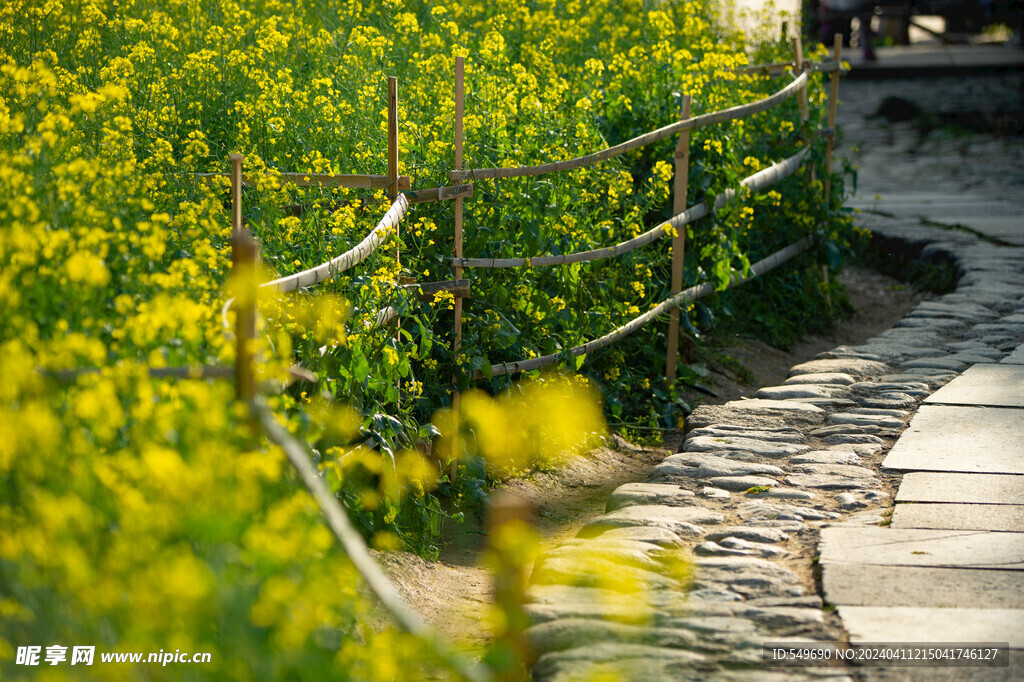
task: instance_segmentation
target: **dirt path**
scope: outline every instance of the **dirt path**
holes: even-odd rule
[[[704,404],[721,403],[754,393],[759,387],[780,384],[786,378],[789,368],[839,344],[857,344],[891,327],[926,295],[913,291],[892,278],[862,268],[848,267],[840,276],[855,311],[853,317],[837,325],[827,334],[807,338],[789,354],[756,341],[736,339],[726,347],[715,349],[720,356],[735,358],[742,368],[725,361],[732,369],[712,363],[713,388],[719,397],[704,399]],[[480,563],[484,537],[480,523],[470,519],[466,525],[450,531],[439,560],[434,562],[403,552],[378,555],[391,578],[412,606],[447,639],[472,652],[479,652],[489,637],[487,619],[490,600],[490,577]],[[542,539],[542,550],[573,536],[590,519],[602,513],[610,492],[623,483],[642,480],[653,466],[675,450],[683,435],[679,432],[666,434],[660,447],[643,449],[612,435],[606,447],[597,448],[557,471],[538,472],[528,479],[513,480],[502,486],[526,499],[536,511],[535,526]]]

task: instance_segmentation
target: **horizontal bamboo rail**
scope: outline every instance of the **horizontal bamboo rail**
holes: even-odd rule
[[[277,178],[286,183],[302,187],[337,187],[359,189],[380,189],[387,190],[390,184],[387,175],[356,175],[283,172],[267,176]],[[199,173],[195,175],[203,182],[209,184],[219,177],[230,177],[230,173]],[[407,176],[399,176],[397,190],[411,190],[411,178]],[[256,184],[257,179],[248,175],[243,175],[241,179],[242,184],[246,186],[252,186]]]
[[[613,344],[645,325],[657,317],[683,304],[705,297],[715,291],[713,284],[707,282],[687,289],[667,299],[646,313],[642,314],[608,334],[567,351],[570,356],[580,356],[603,348]],[[751,265],[748,276],[734,275],[726,289],[731,289],[764,274],[806,250],[817,242],[817,235],[811,235]],[[499,376],[542,368],[556,363],[567,354],[565,350],[561,353],[548,355],[510,363],[500,363],[491,366],[491,377]],[[472,376],[472,380],[486,378],[484,373],[477,371]]]
[[[389,231],[395,229],[406,213],[409,203],[404,195],[400,195],[371,233],[353,248],[338,256],[315,267],[261,284],[259,288],[269,288],[279,292],[287,292],[310,286],[329,279],[359,263],[371,254],[384,240]]]
[[[708,113],[671,124],[606,149],[581,157],[538,165],[509,168],[471,169],[463,171],[456,170],[449,173],[450,181],[457,182],[467,179],[485,179],[533,176],[585,167],[620,155],[630,151],[667,138],[686,130],[691,130],[727,121],[745,117],[768,110],[795,94],[807,85],[808,74],[804,72],[782,89],[765,99],[719,111]]]
[[[735,190],[729,189],[718,195],[711,209],[703,202],[695,205],[656,227],[632,239],[604,248],[553,256],[540,256],[529,258],[471,258],[451,259],[455,266],[488,268],[539,267],[566,265],[618,256],[655,241],[668,234],[669,228],[679,229],[689,223],[706,216],[713,211],[721,209],[736,196]],[[811,147],[806,147],[798,153],[780,162],[747,177],[739,184],[755,193],[787,177],[799,169],[806,159]]]
[[[256,403],[255,409],[260,425],[270,441],[280,446],[305,486],[311,493],[330,529],[353,565],[363,578],[369,588],[401,628],[426,642],[439,657],[468,680],[483,682],[492,678],[487,669],[454,653],[442,644],[434,632],[404,600],[373,557],[359,532],[352,523],[343,507],[316,470],[307,447],[291,436],[264,404]]]
[[[235,378],[235,369],[231,367],[204,365],[164,367],[160,368],[150,367],[145,368],[152,379],[216,379],[220,380]],[[105,368],[93,367],[85,368],[54,370],[39,367],[37,371],[61,383],[72,383],[82,376],[101,372]],[[296,364],[288,369],[290,379],[312,382],[317,382],[316,374]]]

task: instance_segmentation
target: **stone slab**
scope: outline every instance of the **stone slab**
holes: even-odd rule
[[[966,406],[922,405],[883,462],[883,468],[910,471],[929,471],[1024,474],[1024,410]]]
[[[1024,501],[1024,476],[1003,474],[978,474],[931,472],[912,472],[904,475],[896,497],[897,502],[965,503],[972,504],[1002,504],[1017,505]]]
[[[890,566],[862,566],[834,564],[823,567],[822,578],[826,601],[839,606],[890,606],[993,608],[1019,603],[1024,590],[1024,572],[982,569]]]
[[[864,642],[1009,642],[1011,648],[1017,649],[1024,648],[1024,609],[934,608],[910,607],[867,607],[847,606],[838,608],[839,615],[853,643]]]
[[[1024,407],[1024,366],[1012,364],[989,364],[970,367],[959,376],[925,399],[925,404],[941,404],[1012,407]],[[1017,420],[1024,425],[1024,414],[1017,414]]]
[[[839,525],[822,529],[819,548],[821,565],[835,564],[856,565],[958,567],[1024,571],[1024,533],[944,530],[902,529],[869,526],[853,527]]]
[[[1000,364],[1005,364],[1024,365],[1024,345],[1018,347],[1008,355],[1002,359]]]
[[[1024,532],[1024,499],[1021,505],[992,504],[952,504],[930,503],[900,504],[896,506],[891,525],[894,528],[945,529],[1004,531]],[[1024,588],[1020,594],[1024,600]]]

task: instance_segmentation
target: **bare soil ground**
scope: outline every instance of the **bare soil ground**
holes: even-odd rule
[[[717,398],[704,398],[704,404],[721,403],[754,393],[760,387],[783,383],[790,367],[838,345],[856,345],[893,326],[905,313],[928,294],[914,291],[896,280],[867,269],[848,266],[840,276],[855,311],[851,318],[835,325],[827,334],[809,337],[788,353],[753,340],[734,339],[725,347],[715,349],[718,357],[732,358],[739,362],[710,363]],[[480,565],[485,538],[480,522],[470,518],[464,526],[449,529],[439,561],[428,561],[403,551],[377,555],[391,578],[412,607],[437,629],[446,639],[471,652],[479,652],[489,638],[488,615],[490,600],[490,574]],[[613,434],[604,446],[591,451],[555,471],[536,472],[528,478],[507,481],[502,487],[526,499],[535,511],[535,527],[542,538],[541,549],[552,547],[575,535],[588,520],[603,513],[609,493],[623,483],[642,480],[656,463],[677,450],[682,441],[682,432],[667,433],[658,447],[638,447]]]

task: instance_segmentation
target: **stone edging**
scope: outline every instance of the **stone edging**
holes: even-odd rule
[[[884,249],[909,251],[924,261],[945,260],[958,269],[957,291],[919,304],[894,327],[859,346],[840,346],[792,369],[784,385],[760,389],[753,399],[697,408],[688,420],[684,451],[668,457],[651,471],[646,482],[623,485],[610,496],[607,514],[588,523],[576,538],[543,555],[535,564],[527,609],[535,624],[527,632],[537,657],[533,672],[536,680],[592,679],[602,673],[617,673],[624,679],[788,679],[850,679],[849,669],[807,668],[774,672],[761,666],[764,641],[841,641],[845,637],[837,617],[822,601],[814,563],[819,529],[831,524],[887,524],[899,475],[881,469],[881,460],[905,428],[919,402],[971,364],[998,361],[1024,341],[1024,248],[995,244],[969,233],[925,226],[905,219],[872,218],[873,239]]]

